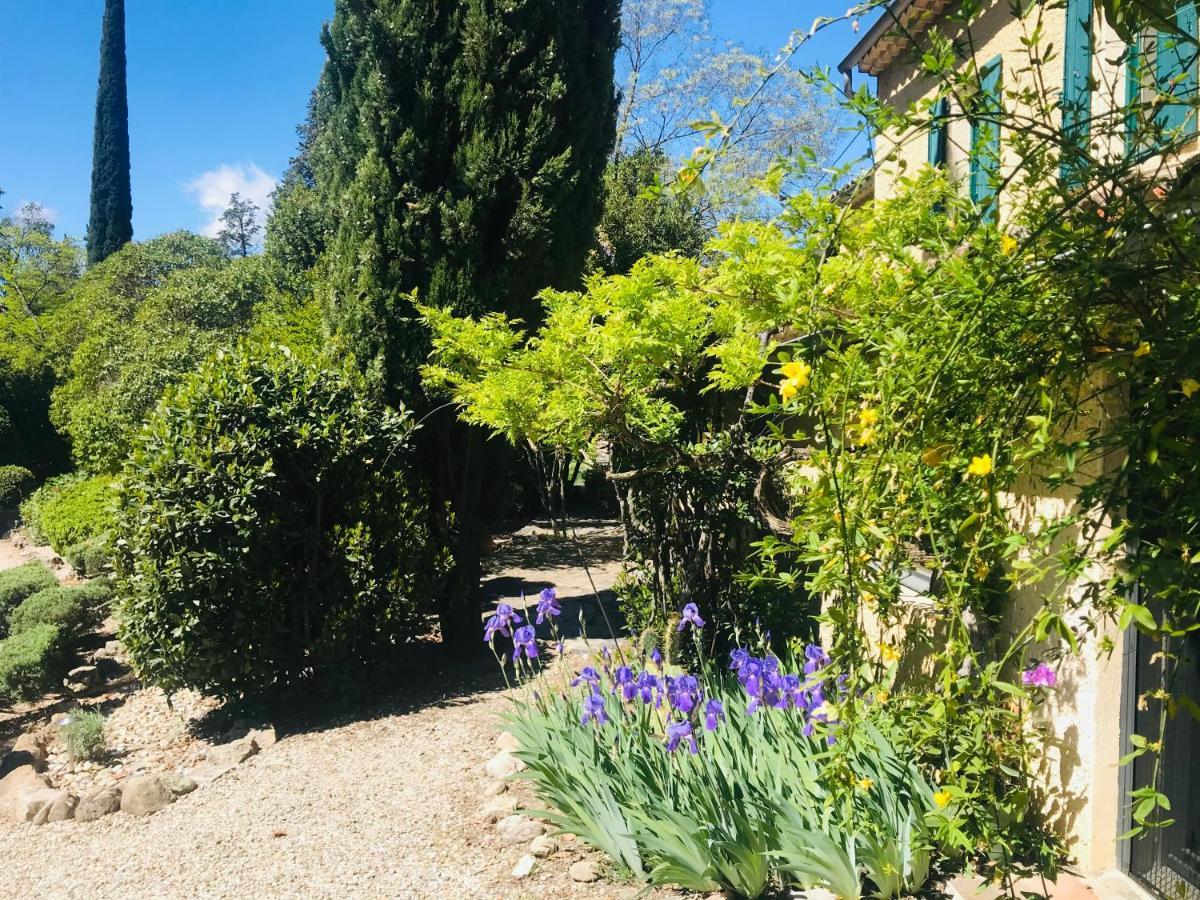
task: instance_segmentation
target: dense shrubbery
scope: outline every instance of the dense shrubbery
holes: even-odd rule
[[[0,638],[8,633],[8,620],[12,611],[28,597],[42,590],[56,586],[57,582],[52,572],[39,562],[33,562],[0,572]]]
[[[78,586],[57,586],[44,589],[26,598],[8,617],[10,633],[15,635],[40,625],[53,625],[59,628],[61,639],[69,642],[78,638],[95,628],[103,618],[105,606],[112,595],[111,586],[105,582],[94,582]]]
[[[111,557],[111,536],[107,533],[99,536],[89,538],[79,543],[69,546],[62,551],[62,555],[80,576],[86,578],[96,578],[106,573]]]
[[[21,466],[9,465],[0,465],[0,509],[14,509],[25,497],[34,484],[34,477],[31,471]]]
[[[19,700],[32,700],[54,685],[55,677],[61,670],[65,655],[62,639],[58,627],[48,624],[41,624],[0,641],[0,695]]]
[[[22,518],[34,540],[48,544],[61,554],[70,547],[91,539],[97,539],[111,528],[113,522],[114,480],[110,475],[85,476],[82,472],[50,479],[21,505]]]
[[[435,561],[428,545],[421,495],[405,474],[411,424],[406,416],[368,403],[354,380],[336,369],[303,363],[282,348],[245,345],[236,352],[217,356],[165,397],[141,435],[123,473],[114,563],[120,600],[121,634],[136,669],[148,680],[170,690],[187,686],[227,698],[254,693],[380,658],[417,633]]]

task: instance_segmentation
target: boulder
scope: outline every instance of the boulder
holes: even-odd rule
[[[94,651],[93,655],[93,659],[98,660],[119,660],[123,658],[124,654],[124,645],[118,640],[111,640],[106,642],[103,647]]]
[[[34,735],[26,733],[19,736],[8,753],[0,761],[0,780],[16,769],[28,765],[33,767],[36,773],[44,771],[47,757],[46,747],[42,739]]]
[[[95,792],[80,800],[75,810],[75,819],[80,822],[90,822],[116,812],[121,808],[122,792],[116,788],[105,788]]]
[[[500,820],[496,826],[501,841],[506,844],[513,845],[525,843],[543,834],[544,826],[540,823],[519,815],[510,815]]]
[[[573,864],[569,870],[569,874],[572,880],[577,882],[586,883],[594,882],[599,878],[598,866],[592,860],[582,860]]]
[[[252,739],[259,750],[264,750],[275,745],[277,738],[275,728],[269,725],[263,728],[253,729],[246,735]]]
[[[531,874],[537,861],[534,856],[526,854],[521,857],[512,871],[513,878],[525,878]]]
[[[501,780],[496,780],[488,783],[484,788],[482,792],[483,796],[488,797],[495,797],[504,794],[508,789],[508,782]]]
[[[537,857],[546,857],[551,855],[558,850],[558,844],[554,837],[543,834],[533,839],[529,846],[530,852]]]
[[[53,793],[47,779],[38,773],[32,763],[18,766],[4,776],[0,781],[0,817],[19,822],[31,821],[47,800],[47,793]]]
[[[122,812],[134,816],[146,816],[158,811],[175,801],[176,796],[162,776],[157,774],[132,777],[124,784],[121,795],[120,808]]]
[[[512,752],[519,748],[519,742],[515,736],[506,731],[501,731],[497,741],[498,748],[502,751],[507,751]]]
[[[526,768],[525,764],[517,758],[508,750],[502,750],[488,761],[485,766],[486,773],[494,778],[506,778]]]
[[[514,812],[518,805],[517,799],[509,794],[490,798],[481,808],[480,819],[487,824],[493,824],[510,815]]]
[[[211,765],[217,768],[229,768],[239,764],[255,754],[259,751],[259,746],[253,736],[247,734],[246,736],[228,743],[212,747],[206,754],[206,761]]]
[[[58,790],[39,798],[40,806],[30,821],[35,825],[41,825],[51,822],[64,821],[73,817],[79,799],[65,790]]]
[[[160,776],[163,783],[171,793],[177,797],[188,794],[197,789],[198,783],[192,778],[172,773],[167,773]]]

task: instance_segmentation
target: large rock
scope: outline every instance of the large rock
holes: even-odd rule
[[[572,880],[583,883],[588,883],[596,881],[599,876],[598,867],[592,860],[582,860],[573,864],[569,870],[569,874]]]
[[[46,802],[53,799],[49,795],[54,794],[47,779],[38,773],[32,764],[25,764],[17,767],[0,779],[0,817],[13,821],[22,822],[31,821]]]
[[[119,640],[111,640],[105,643],[104,647],[97,649],[92,655],[94,660],[111,660],[118,661],[124,659],[124,646]]]
[[[69,671],[63,683],[67,687],[78,692],[99,685],[101,681],[100,673],[95,665],[83,665]]]
[[[80,822],[90,822],[116,812],[121,808],[122,796],[121,792],[115,788],[104,788],[93,793],[79,801],[75,811],[75,819]]]
[[[65,790],[56,790],[52,799],[47,795],[44,802],[30,821],[35,825],[42,825],[51,822],[64,821],[73,817],[78,801],[77,797]]]
[[[519,741],[514,735],[506,731],[501,731],[497,741],[498,748],[502,751],[514,751],[519,748]]]
[[[485,765],[486,772],[493,778],[506,778],[526,768],[525,764],[507,750],[502,750],[489,760]]]
[[[512,814],[519,804],[517,798],[510,795],[501,795],[490,799],[481,807],[480,817],[482,821],[488,824],[493,824]]]
[[[206,762],[214,767],[223,769],[238,765],[259,751],[259,746],[254,736],[248,735],[242,738],[220,745],[212,747],[206,754]]]
[[[176,796],[162,776],[155,774],[133,777],[124,784],[121,796],[120,808],[122,812],[134,816],[144,816],[159,811],[175,801]]]
[[[192,778],[172,773],[169,773],[159,776],[169,791],[177,797],[188,794],[197,789],[198,783]]]
[[[28,765],[33,767],[36,772],[44,772],[47,756],[46,748],[42,739],[34,735],[26,733],[19,736],[8,753],[0,761],[0,780],[16,769]]]
[[[546,857],[551,855],[556,852],[558,848],[558,844],[555,838],[548,835],[543,834],[532,840],[529,846],[529,851],[536,857]]]
[[[544,833],[544,826],[540,823],[523,816],[511,815],[500,820],[496,826],[500,839],[506,844],[512,845],[521,844],[531,840]]]

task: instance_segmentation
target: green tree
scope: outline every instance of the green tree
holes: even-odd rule
[[[126,70],[125,17],[124,0],[106,0],[101,39],[99,80],[96,105],[90,218],[87,237],[89,265],[105,259],[132,239],[132,211]]]
[[[225,247],[230,256],[248,257],[254,248],[262,228],[258,220],[260,210],[258,206],[248,199],[244,199],[235,191],[230,197],[229,205],[221,216],[222,227],[217,238]]]
[[[390,401],[404,400],[423,412],[430,408],[420,389],[418,371],[429,350],[428,336],[413,308],[414,293],[430,305],[470,316],[497,310],[531,320],[539,316],[534,297],[543,286],[576,286],[601,210],[601,178],[613,141],[617,100],[613,80],[613,59],[619,36],[619,0],[461,0],[452,4],[427,0],[340,0],[324,38],[329,57],[321,88],[328,102],[319,119],[314,161],[317,183],[337,224],[328,249],[331,321],[361,364],[375,375]],[[455,567],[440,610],[444,640],[463,647],[477,643],[478,609],[472,600],[478,581],[483,483],[505,481],[495,454],[485,451],[483,430],[455,424],[445,413],[431,416],[421,434],[437,509],[445,502],[453,512]]]

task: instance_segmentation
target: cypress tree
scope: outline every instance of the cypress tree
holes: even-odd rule
[[[414,315],[413,297],[469,316],[501,311],[536,325],[538,290],[577,287],[601,210],[602,175],[613,144],[617,101],[612,64],[619,38],[620,0],[338,0],[334,20],[323,36],[329,57],[321,87],[323,101],[313,159],[317,183],[336,226],[327,250],[330,322],[360,363],[375,375],[389,400],[404,402],[424,414],[434,405],[420,393],[419,369],[429,353],[428,337]],[[461,646],[478,646],[479,608],[474,598],[479,576],[483,500],[488,484],[505,481],[503,454],[477,429],[456,422],[451,411],[431,414],[421,432],[436,508],[450,507],[454,517],[441,522],[456,563],[440,605],[443,640]]]
[[[99,75],[95,119],[90,214],[87,239],[89,265],[98,263],[132,240],[132,202],[131,198],[124,0],[106,0],[102,28]]]

